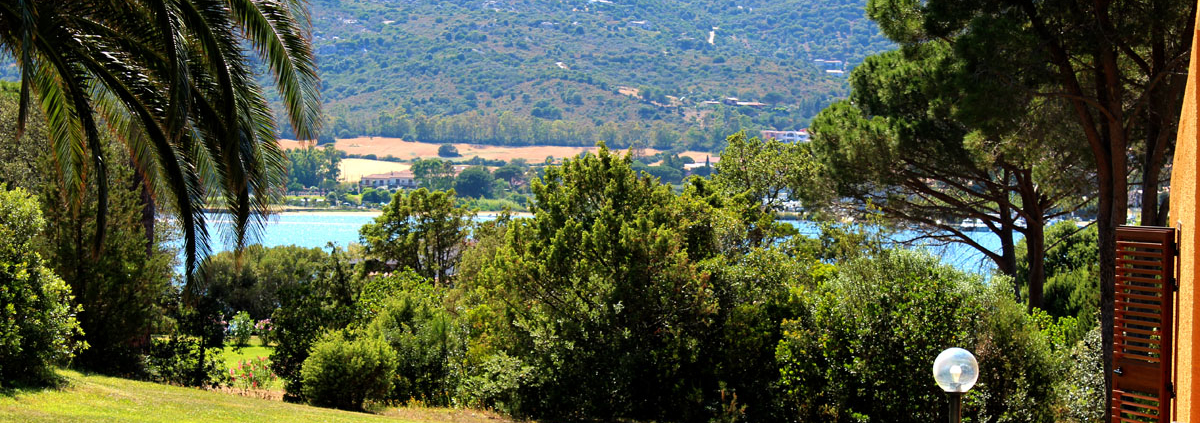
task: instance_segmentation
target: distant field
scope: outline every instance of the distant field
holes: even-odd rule
[[[596,151],[596,147],[532,146],[493,146],[459,143],[454,145],[462,156],[455,160],[465,160],[475,156],[491,160],[502,160],[509,161],[516,158],[522,158],[531,163],[542,163],[548,155],[558,159],[574,156],[584,151]],[[403,159],[426,158],[437,157],[437,151],[441,144],[405,141],[397,138],[375,137],[360,137],[336,140],[335,147],[350,154],[368,155],[373,154],[379,157],[390,155]],[[710,153],[689,151],[682,154],[691,157],[701,163],[706,156],[711,156],[711,162],[716,162],[718,157]],[[383,170],[371,170],[353,177],[343,168],[346,180],[357,181],[363,174],[378,173],[402,169],[378,168]],[[287,149],[302,147],[300,142],[289,140],[280,140],[280,145]],[[656,154],[658,150],[647,148],[645,154]]]
[[[384,173],[395,171],[402,171],[410,169],[410,164],[366,159],[347,158],[342,160],[340,165],[341,175],[340,179],[347,182],[358,182],[365,175]]]

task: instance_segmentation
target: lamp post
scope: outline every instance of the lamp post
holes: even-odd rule
[[[978,378],[978,364],[976,358],[967,350],[960,348],[949,348],[940,353],[934,362],[933,371],[935,381],[948,395],[949,399],[950,423],[961,423],[961,404],[962,396],[973,387]]]

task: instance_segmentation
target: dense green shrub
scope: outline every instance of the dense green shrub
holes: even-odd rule
[[[268,247],[256,244],[242,250],[240,256],[231,250],[211,255],[201,263],[198,278],[190,289],[214,300],[218,303],[223,314],[232,315],[239,311],[246,311],[252,319],[259,320],[269,318],[275,309],[280,306],[279,291],[295,285],[309,282],[316,278],[328,254],[318,248],[305,248],[293,245]]]
[[[75,317],[80,308],[71,305],[71,291],[65,282],[48,269],[33,246],[34,239],[38,237],[45,223],[36,203],[23,189],[8,190],[0,185],[0,320],[5,323],[0,325],[0,388],[17,384],[37,384],[47,382],[52,375],[51,366],[69,359],[88,344],[75,341],[82,333]]]
[[[340,330],[327,333],[313,345],[310,355],[304,362],[301,372],[303,394],[312,404],[350,410],[360,410],[365,400],[380,400],[387,397],[396,368],[396,354],[384,340],[368,336],[351,337]]]
[[[1075,423],[1094,422],[1102,421],[1104,417],[1105,389],[1105,382],[1102,357],[1103,347],[1099,325],[1093,323],[1093,327],[1069,352],[1069,367],[1065,373],[1064,388],[1064,408],[1059,421]]]
[[[439,146],[437,153],[438,153],[438,156],[443,157],[451,158],[460,156],[460,153],[454,145],[446,143]]]
[[[536,370],[522,362],[519,358],[512,357],[503,352],[486,357],[479,365],[470,368],[471,373],[461,380],[456,389],[455,397],[461,405],[476,408],[491,408],[510,415],[517,413],[521,410],[521,389],[533,386],[536,382]]]
[[[192,336],[169,336],[153,338],[146,359],[146,371],[149,379],[157,382],[188,386],[219,386],[229,379],[225,371],[220,348],[205,348],[200,338]]]
[[[77,317],[89,347],[73,360],[73,365],[93,371],[124,376],[137,376],[143,372],[143,357],[150,342],[150,335],[161,322],[165,313],[161,299],[169,292],[174,271],[172,262],[176,260],[176,245],[169,238],[170,226],[146,215],[146,203],[149,193],[142,190],[144,184],[129,166],[117,165],[108,169],[108,203],[102,246],[96,243],[101,231],[96,218],[99,192],[97,173],[90,173],[78,204],[67,201],[63,195],[67,182],[56,178],[41,188],[40,198],[47,225],[38,244],[46,262],[71,288],[75,303],[83,307]],[[130,157],[120,142],[105,140],[101,143],[107,157]]]
[[[1077,227],[1075,221],[1062,221],[1046,228],[1045,235],[1046,254],[1045,259],[1045,271],[1046,279],[1043,308],[1053,317],[1073,316],[1087,322],[1091,321],[1099,306],[1099,257],[1097,229],[1095,224],[1082,229]],[[1018,275],[1026,275],[1028,262],[1025,258],[1027,248],[1023,239],[1017,246],[1016,251],[1018,267]]]
[[[380,312],[366,327],[366,332],[369,337],[386,340],[398,357],[397,367],[390,398],[401,401],[416,399],[431,405],[449,405],[458,381],[460,364],[464,355],[466,330],[461,327],[462,323],[443,307],[442,302],[445,290],[436,288],[429,281],[394,292]]]
[[[964,415],[975,421],[1052,422],[1055,399],[1054,384],[1058,368],[1043,337],[1011,296],[1009,282],[998,278],[985,285],[980,279],[938,263],[933,256],[898,250],[844,264],[836,277],[803,297],[807,310],[784,323],[784,338],[776,349],[786,405],[795,409],[801,421],[866,421],[921,422],[945,420],[944,394],[932,383],[929,369],[940,350],[956,346],[973,351],[979,360],[981,377],[976,387],[966,397]]]
[[[246,311],[240,311],[235,314],[230,322],[230,334],[235,347],[240,348],[248,346],[250,340],[254,333],[254,322]]]
[[[301,369],[313,345],[325,331],[344,328],[354,321],[357,314],[355,302],[359,291],[357,280],[341,251],[335,248],[318,267],[311,279],[300,280],[293,284],[286,285],[279,291],[280,307],[275,310],[271,318],[276,346],[271,355],[271,368],[285,383],[285,399],[292,400],[298,399],[302,393]]]

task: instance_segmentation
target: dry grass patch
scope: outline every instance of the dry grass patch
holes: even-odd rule
[[[339,179],[348,182],[358,182],[363,176],[367,175],[409,170],[411,164],[375,160],[351,158],[347,158],[342,160],[339,167],[341,172]]]

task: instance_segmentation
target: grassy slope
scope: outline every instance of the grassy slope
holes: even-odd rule
[[[0,396],[0,422],[81,422],[104,421],[180,423],[191,422],[371,422],[377,421],[408,422],[419,420],[406,420],[370,414],[341,411],[232,395],[223,393],[108,377],[87,375],[64,370],[61,374],[67,379],[67,386],[60,390],[19,391],[12,395]]]

